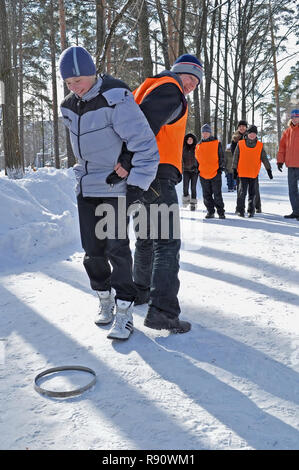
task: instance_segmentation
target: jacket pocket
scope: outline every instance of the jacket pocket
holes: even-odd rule
[[[161,187],[160,182],[158,178],[156,178],[151,184],[148,190],[144,192],[143,197],[143,201],[146,203],[151,204],[153,203],[160,197],[161,193]]]

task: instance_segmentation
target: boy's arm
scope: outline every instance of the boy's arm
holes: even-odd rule
[[[271,165],[269,161],[266,153],[264,149],[264,147],[262,148],[261,157],[261,161],[262,161],[264,166],[266,170],[271,170]]]
[[[181,115],[182,109],[182,95],[180,89],[173,83],[166,83],[157,87],[146,97],[144,99],[140,105],[140,108],[146,117],[151,128],[155,135],[157,135],[163,125],[176,120]]]
[[[114,109],[112,126],[114,130],[126,144],[127,150],[132,153],[132,161],[131,159],[132,168],[127,179],[129,185],[137,186],[146,191],[156,175],[157,170],[160,158],[155,137],[143,113],[135,101],[131,92],[127,92],[123,101],[117,104]]]
[[[221,142],[219,142],[218,146],[218,150],[219,168],[220,170],[225,171],[225,166],[226,166],[225,162],[225,158]]]
[[[237,169],[239,160],[239,145],[238,143],[234,151],[233,156],[232,168],[235,169]]]

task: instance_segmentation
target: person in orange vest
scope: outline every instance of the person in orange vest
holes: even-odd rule
[[[147,238],[137,237],[134,260],[134,278],[137,294],[134,305],[148,304],[148,311],[144,321],[145,326],[155,329],[164,329],[178,333],[184,333],[190,330],[191,323],[179,319],[180,309],[178,294],[180,284],[178,276],[179,268],[179,256],[181,241],[178,233],[179,223],[179,205],[175,185],[182,180],[182,153],[188,113],[188,106],[185,96],[194,91],[201,81],[203,74],[203,67],[201,63],[195,56],[188,54],[183,54],[175,62],[170,70],[166,70],[153,77],[147,78],[134,92],[134,97],[147,119],[156,137],[160,158],[157,174],[148,191],[143,194],[143,198],[148,216]],[[161,214],[158,220],[157,234],[154,238],[150,233],[150,211],[152,206],[168,208],[167,221],[165,216]],[[169,232],[166,238],[161,232],[163,223],[168,225]],[[122,177],[125,173],[119,174],[119,166],[115,171]],[[177,211],[170,210],[177,207]]]
[[[289,127],[284,131],[280,141],[277,157],[277,166],[279,171],[282,171],[283,163],[288,167],[288,177],[289,197],[292,208],[292,213],[283,217],[290,219],[296,218],[299,221],[299,109],[294,109],[291,113],[291,119],[288,124]]]
[[[203,194],[203,201],[207,209],[207,213],[205,217],[207,219],[215,217],[215,207],[217,212],[220,219],[225,219],[225,215],[224,204],[221,191],[222,183],[221,173],[225,170],[225,166],[224,155],[221,143],[212,135],[212,131],[210,125],[204,124],[201,129],[202,137],[201,141],[197,145],[195,151],[195,155],[199,164],[199,170],[200,178]]]
[[[248,129],[247,134],[244,140],[240,140],[234,152],[233,162],[234,176],[239,178],[239,182],[237,196],[236,214],[241,217],[245,217],[245,201],[248,190],[248,217],[254,217],[255,211],[256,185],[256,179],[260,171],[262,161],[270,179],[273,179],[271,167],[262,143],[257,138],[257,128],[255,125],[251,125]]]

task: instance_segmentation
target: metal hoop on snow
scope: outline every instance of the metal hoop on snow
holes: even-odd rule
[[[87,367],[81,366],[60,366],[58,367],[50,368],[40,373],[35,377],[34,382],[34,387],[37,392],[43,395],[54,397],[69,397],[78,395],[91,388],[96,382],[96,373],[91,369]],[[52,373],[62,371],[67,371],[65,370],[81,371],[89,373],[93,375],[94,377],[91,382],[84,386],[73,390],[67,391],[53,391],[43,388],[38,385],[38,380],[43,377]]]

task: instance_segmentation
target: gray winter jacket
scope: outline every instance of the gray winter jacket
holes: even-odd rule
[[[132,94],[125,83],[108,75],[101,75],[94,86],[80,99],[76,94],[70,93],[61,104],[61,111],[64,121],[70,132],[70,138],[73,150],[78,162],[74,167],[77,181],[76,192],[88,197],[114,197],[126,195],[126,184],[134,185],[146,190],[155,177],[159,161],[159,155],[155,137],[143,113],[135,102]],[[125,142],[128,150],[134,153],[132,161],[133,166],[127,179],[112,187],[106,183],[106,177],[112,172],[122,150],[123,141]]]

